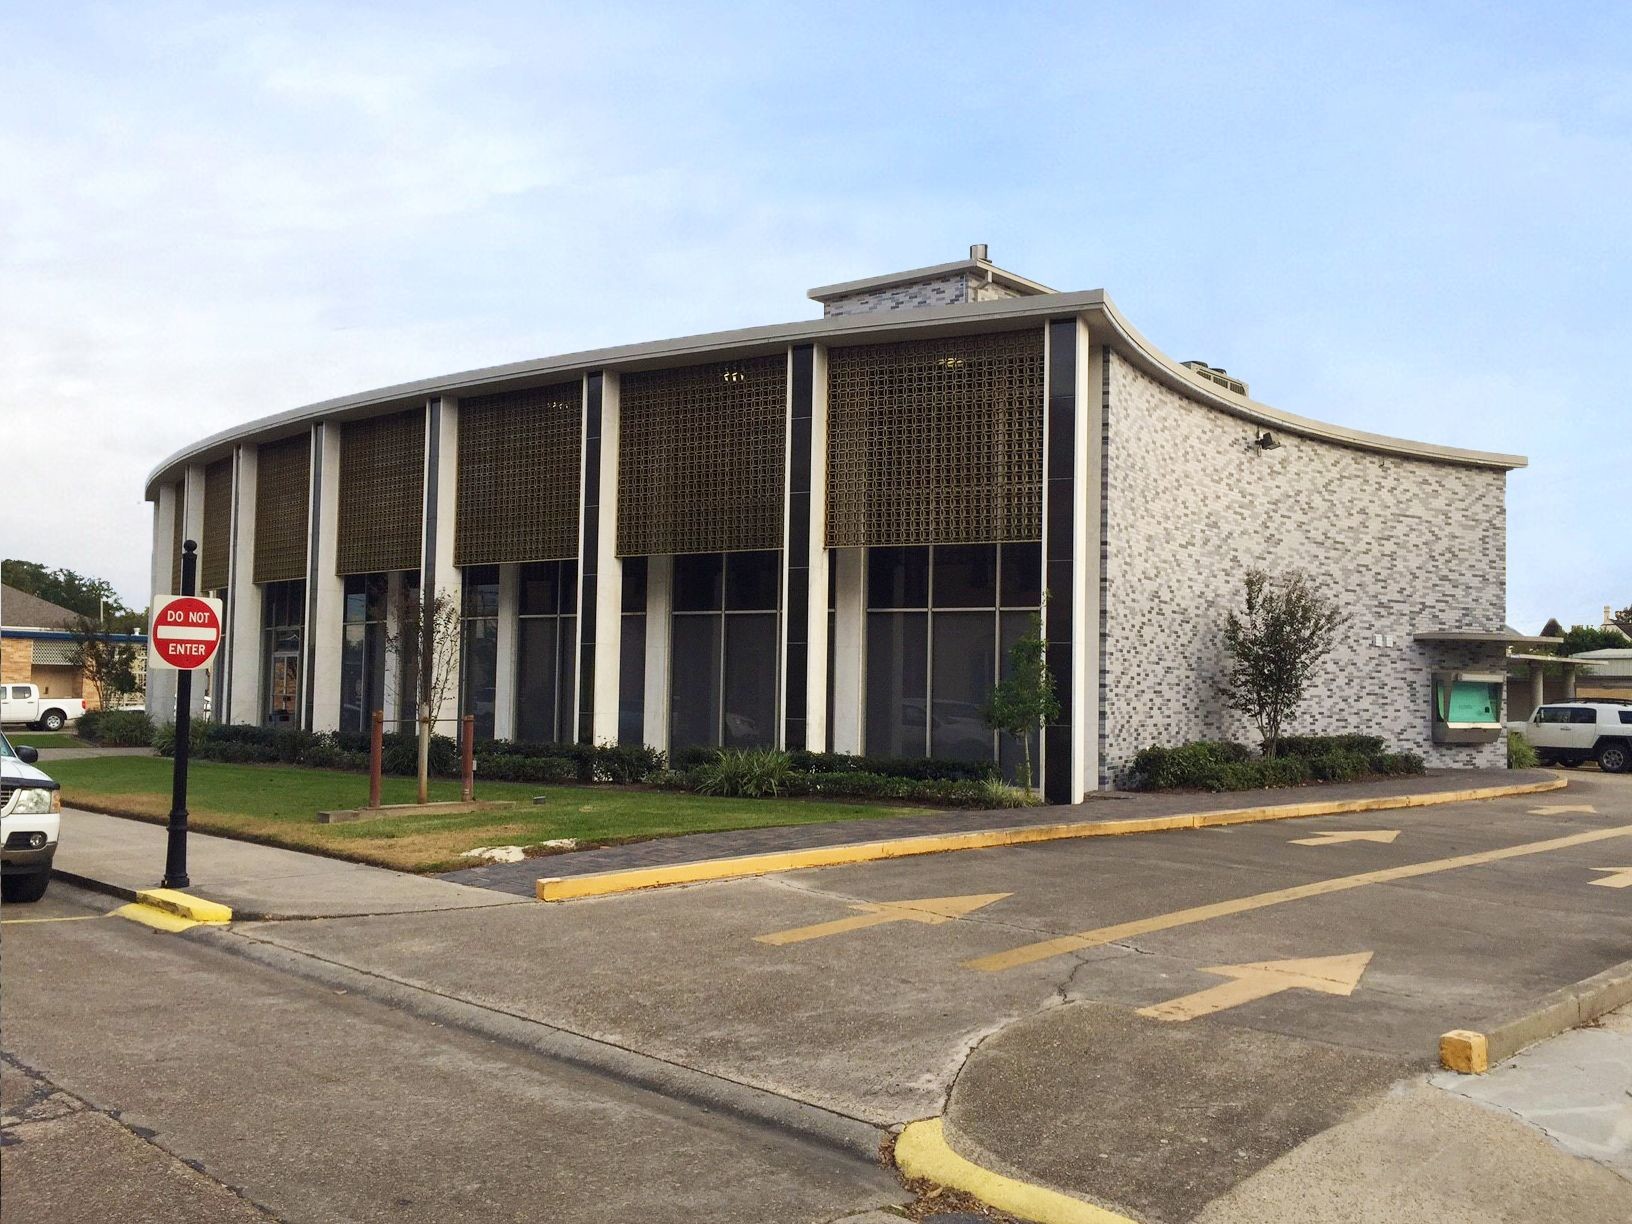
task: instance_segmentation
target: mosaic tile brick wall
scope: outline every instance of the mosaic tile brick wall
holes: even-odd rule
[[[953,305],[968,302],[998,300],[1020,296],[1015,290],[997,283],[986,283],[984,279],[964,272],[947,276],[857,293],[824,303],[824,317]]]
[[[1434,668],[1475,666],[1501,671],[1501,647],[1436,647],[1412,641],[1418,631],[1500,628],[1505,618],[1505,473],[1381,455],[1285,434],[1276,451],[1257,450],[1252,425],[1196,403],[1108,352],[1106,356],[1105,574],[1104,578],[1102,784],[1123,782],[1134,754],[1143,747],[1212,737],[1257,742],[1249,720],[1224,708],[1219,696],[1225,665],[1221,631],[1225,611],[1239,602],[1246,569],[1304,570],[1351,613],[1337,648],[1323,665],[1289,733],[1361,732],[1384,735],[1394,750],[1424,754],[1430,767],[1499,767],[1505,763],[1505,744],[1435,747],[1430,740],[1430,683]]]

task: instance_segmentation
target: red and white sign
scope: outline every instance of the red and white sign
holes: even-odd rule
[[[218,651],[222,634],[222,601],[205,597],[166,595],[156,597],[151,621],[149,639],[149,667],[176,670],[196,670],[208,667]]]

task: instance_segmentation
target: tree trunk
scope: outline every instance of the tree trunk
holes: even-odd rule
[[[417,763],[417,785],[418,803],[423,804],[429,803],[429,758],[432,729],[432,720],[428,709],[422,711],[419,729]]]
[[[1028,800],[1032,797],[1032,770],[1030,746],[1030,732],[1022,736],[1023,746],[1023,781],[1025,794]]]

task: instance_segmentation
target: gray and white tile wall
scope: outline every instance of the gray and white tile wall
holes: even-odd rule
[[[1255,427],[1170,389],[1107,350],[1105,440],[1102,784],[1123,782],[1134,754],[1145,746],[1214,737],[1257,742],[1250,721],[1224,707],[1220,694],[1226,662],[1221,638],[1225,612],[1240,603],[1245,570],[1304,570],[1350,614],[1338,646],[1321,668],[1289,733],[1363,732],[1383,735],[1395,750],[1421,753],[1432,767],[1503,765],[1504,744],[1436,748],[1431,742],[1430,672],[1443,667],[1501,668],[1501,647],[1443,647],[1416,643],[1413,634],[1437,630],[1500,628],[1505,616],[1505,472],[1372,453],[1286,434],[1281,448],[1266,452],[1253,445]]]

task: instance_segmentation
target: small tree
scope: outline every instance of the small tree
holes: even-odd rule
[[[415,681],[416,694],[418,803],[429,802],[429,756],[434,727],[443,705],[453,694],[458,675],[462,613],[458,601],[442,592],[425,601],[406,590],[396,608],[395,624],[387,626],[386,641],[388,653],[398,661],[399,673],[411,676]]]
[[[1230,705],[1254,719],[1262,738],[1264,757],[1275,758],[1282,727],[1302,701],[1309,678],[1319,662],[1329,654],[1346,619],[1336,602],[1319,593],[1302,573],[1294,572],[1275,577],[1254,569],[1245,575],[1245,615],[1230,610],[1225,620],[1225,645],[1231,661],[1224,693]]]
[[[114,636],[102,630],[88,618],[81,614],[68,627],[72,642],[69,660],[95,691],[101,709],[114,709],[123,698],[137,691],[137,655],[135,644],[115,640]]]
[[[1023,747],[1022,781],[1028,800],[1032,794],[1032,766],[1031,737],[1041,726],[1058,718],[1060,709],[1055,693],[1053,678],[1047,663],[1041,614],[1033,614],[1029,631],[1010,647],[1008,661],[1010,674],[993,688],[984,703],[983,718],[992,729],[1020,737]]]

